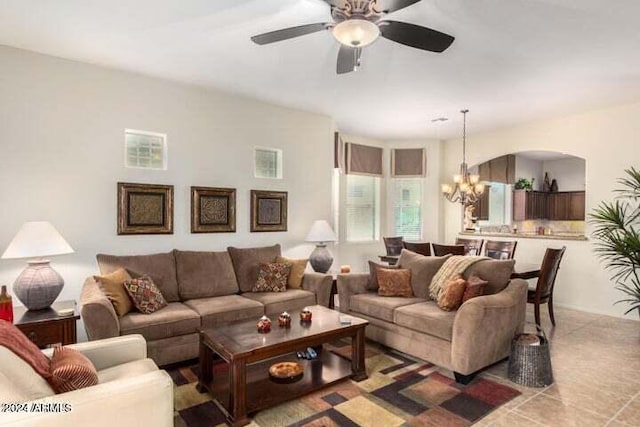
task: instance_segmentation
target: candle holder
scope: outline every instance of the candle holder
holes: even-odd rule
[[[285,311],[280,314],[278,318],[278,323],[280,327],[290,327],[291,323],[291,317],[289,313]]]
[[[300,318],[301,322],[311,322],[312,318],[312,313],[306,306],[300,313]]]
[[[259,333],[266,333],[270,332],[272,322],[271,321],[266,315],[264,315],[258,320],[257,325],[257,329]]]

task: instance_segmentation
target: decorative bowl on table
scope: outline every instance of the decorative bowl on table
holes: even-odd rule
[[[306,306],[300,313],[300,320],[303,322],[311,322],[312,318],[312,313]]]
[[[273,364],[269,368],[269,375],[271,380],[275,382],[282,383],[291,383],[299,380],[303,377],[304,371],[302,365],[296,362],[281,362]]]
[[[278,318],[278,323],[280,327],[290,327],[291,323],[291,317],[289,313],[285,311],[280,314]]]
[[[266,333],[270,332],[271,326],[271,320],[265,315],[264,315],[258,320],[257,325],[257,329],[259,333]]]

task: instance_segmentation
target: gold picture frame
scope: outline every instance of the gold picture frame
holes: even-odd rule
[[[191,186],[191,233],[211,233],[236,232],[236,189],[232,188],[197,187]]]
[[[118,220],[117,235],[149,234],[173,234],[173,204],[174,187],[170,185],[162,185],[131,183],[118,183]]]
[[[250,232],[274,232],[287,231],[288,192],[272,191],[251,190],[251,217]]]

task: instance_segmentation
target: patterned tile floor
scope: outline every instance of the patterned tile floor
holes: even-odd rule
[[[479,426],[614,426],[640,426],[640,322],[577,311],[559,307],[555,307],[556,327],[552,328],[544,305],[542,311],[542,325],[551,341],[551,356],[555,383],[543,389],[521,387],[510,382],[506,383],[521,391],[522,395],[509,402],[474,425]],[[507,362],[494,366],[481,375],[487,378],[502,381],[507,381]],[[527,321],[533,324],[532,306],[528,304]],[[638,317],[634,314],[628,318]]]

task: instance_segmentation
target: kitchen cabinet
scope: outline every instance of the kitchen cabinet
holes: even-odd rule
[[[474,215],[479,221],[489,221],[490,191],[490,186],[486,186],[484,191],[482,195],[478,199],[475,204]]]
[[[585,220],[585,191],[577,191],[575,192],[566,192],[550,193],[549,204],[549,220]]]
[[[549,215],[548,193],[536,191],[514,190],[513,197],[513,220],[517,221],[541,219],[548,219]]]

